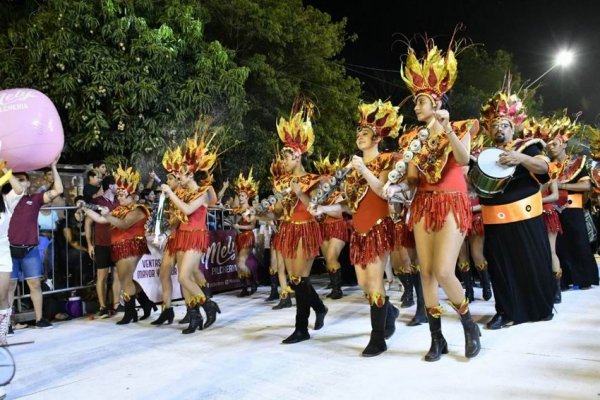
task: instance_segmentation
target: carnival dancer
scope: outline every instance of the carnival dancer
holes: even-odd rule
[[[335,212],[346,210],[352,214],[352,230],[350,240],[350,262],[354,265],[359,285],[364,291],[370,307],[371,325],[372,329],[369,342],[361,354],[366,357],[376,356],[387,350],[386,339],[390,338],[395,331],[395,321],[399,314],[399,310],[393,306],[385,292],[383,277],[385,265],[394,244],[394,225],[390,217],[387,201],[381,196],[388,172],[393,168],[393,155],[389,153],[379,153],[378,146],[381,140],[388,136],[396,137],[402,122],[402,116],[398,114],[398,107],[394,107],[391,103],[379,100],[373,103],[359,105],[359,119],[356,137],[356,144],[363,157],[353,156],[351,164],[352,170],[345,179],[343,189],[346,205],[338,204],[316,207],[316,214]]]
[[[568,198],[564,208],[559,215],[562,231],[556,238],[556,252],[563,270],[562,285],[566,288],[571,284],[581,289],[589,289],[593,285],[598,285],[599,281],[598,267],[589,245],[583,208],[583,193],[591,191],[591,184],[589,174],[587,170],[587,156],[567,155],[567,142],[577,128],[567,115],[556,119],[552,122],[553,127],[550,139],[547,146],[547,151],[552,161],[561,164],[560,172],[557,179],[558,181],[559,197]]]
[[[427,41],[427,56],[422,61],[418,60],[413,49],[409,48],[406,64],[401,72],[402,78],[413,95],[417,120],[426,125],[403,135],[404,142],[409,144],[403,150],[403,160],[409,162],[407,170],[407,185],[417,189],[411,204],[408,225],[414,232],[422,279],[423,291],[431,336],[431,348],[425,356],[425,361],[436,361],[449,350],[441,330],[441,316],[444,310],[439,303],[438,286],[442,287],[449,299],[449,304],[459,314],[465,337],[465,357],[476,357],[480,350],[480,332],[469,311],[469,303],[454,272],[458,255],[466,234],[471,224],[471,210],[463,168],[469,163],[471,138],[477,134],[479,129],[478,121],[470,120],[450,123],[448,110],[442,109],[446,93],[453,87],[457,74],[457,64],[454,51],[449,47],[445,55],[431,41]]]
[[[548,181],[549,161],[542,154],[543,140],[534,138],[515,139],[514,135],[526,117],[524,105],[518,95],[510,93],[510,76],[508,76],[501,90],[492,97],[482,108],[481,117],[486,130],[491,136],[497,147],[505,151],[499,157],[499,164],[507,167],[514,166],[515,170],[503,192],[493,197],[480,198],[485,234],[484,254],[488,262],[496,306],[496,314],[486,325],[488,329],[497,329],[519,323],[552,319],[553,295],[553,279],[550,246],[542,215],[543,210],[540,184]]]
[[[237,297],[245,297],[251,295],[257,291],[257,283],[246,263],[248,257],[254,248],[255,244],[255,238],[253,230],[255,226],[256,217],[251,212],[250,199],[254,198],[258,192],[259,182],[255,181],[252,175],[252,168],[250,171],[246,179],[241,172],[235,183],[234,187],[239,200],[239,207],[233,210],[234,215],[238,216],[239,220],[233,226],[238,232],[235,241],[238,276],[242,285],[242,289]],[[248,284],[250,284],[250,292],[248,292]]]
[[[320,222],[321,233],[323,238],[323,243],[321,246],[321,252],[326,262],[326,266],[330,280],[331,292],[326,297],[335,300],[343,297],[343,292],[341,288],[341,265],[339,262],[339,257],[345,245],[349,240],[349,226],[348,222],[344,217],[342,211],[328,212]],[[314,162],[315,167],[322,180],[329,181],[334,175],[336,170],[342,169],[346,162],[338,159],[333,162],[329,161],[329,155]],[[327,202],[330,204],[334,204],[342,193],[338,192],[331,195]]]
[[[281,152],[287,174],[281,185],[291,189],[291,193],[283,198],[276,207],[275,212],[283,216],[278,238],[277,250],[283,255],[291,286],[295,293],[296,301],[296,319],[294,332],[281,342],[285,344],[294,344],[309,339],[308,322],[311,306],[317,315],[313,329],[318,330],[323,327],[325,315],[328,311],[316,292],[310,280],[310,272],[314,259],[319,253],[319,247],[322,243],[321,231],[314,217],[308,212],[309,194],[318,183],[319,179],[318,175],[306,173],[303,163],[303,156],[311,149],[314,142],[314,134],[311,121],[314,106],[306,100],[297,99],[289,119],[280,118],[277,128],[278,135],[284,145]]]
[[[138,317],[135,307],[136,297],[142,307],[143,313],[141,320],[148,318],[152,309],[157,309],[155,304],[149,300],[142,288],[133,279],[134,272],[139,261],[144,254],[149,254],[145,234],[145,224],[150,211],[144,206],[135,202],[133,198],[140,180],[140,174],[131,168],[123,169],[120,165],[114,175],[117,188],[117,199],[120,205],[111,211],[106,207],[100,207],[100,214],[88,208],[84,208],[85,214],[98,224],[108,224],[112,225],[111,236],[111,258],[117,265],[117,274],[121,284],[123,298],[125,302],[125,312],[123,318],[117,324],[122,325],[137,321]]]
[[[274,310],[292,307],[291,295],[293,292],[292,288],[288,285],[284,258],[281,252],[281,245],[279,229],[282,221],[283,215],[278,218],[273,214],[268,220],[273,226],[275,231],[271,237],[271,251],[270,268],[269,270],[271,278],[271,293],[268,299],[273,300],[279,299],[279,303],[271,308]],[[288,180],[286,177],[288,174],[286,170],[285,163],[278,153],[270,168],[274,192],[279,192],[283,190]],[[277,282],[281,287],[281,292],[277,294]]]
[[[208,123],[205,121],[206,126],[199,138],[197,129],[194,138],[187,139],[181,151],[182,155],[181,167],[176,173],[181,186],[187,191],[180,197],[166,184],[161,184],[161,189],[168,197],[172,204],[184,214],[175,234],[175,239],[170,241],[167,246],[169,252],[176,254],[178,269],[178,277],[188,309],[189,319],[189,326],[181,332],[189,334],[210,326],[216,321],[216,315],[221,312],[217,303],[207,298],[203,290],[197,282],[197,271],[200,267],[202,256],[207,251],[209,244],[209,237],[206,222],[208,207],[213,201],[210,194],[211,180],[206,176],[212,169],[217,159],[217,153],[209,147],[210,139],[207,143]],[[206,320],[204,324],[199,309],[201,305],[206,314]]]

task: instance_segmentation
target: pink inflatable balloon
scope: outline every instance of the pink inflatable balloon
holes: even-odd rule
[[[9,167],[16,171],[28,171],[49,166],[62,151],[64,143],[63,129],[59,115],[52,101],[44,94],[35,89],[10,89],[0,91],[0,159],[6,160]]]

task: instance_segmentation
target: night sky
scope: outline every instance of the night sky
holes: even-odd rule
[[[399,71],[401,57],[406,51],[406,46],[401,43],[393,44],[401,33],[412,39],[415,34],[426,33],[430,36],[437,37],[440,46],[445,48],[456,24],[462,22],[467,28],[460,36],[470,38],[473,42],[483,44],[489,53],[501,48],[511,53],[523,78],[532,81],[553,65],[555,55],[561,48],[570,48],[577,54],[574,63],[567,69],[556,68],[543,78],[539,93],[544,97],[544,111],[549,112],[567,107],[570,115],[580,110],[584,112],[582,118],[589,123],[600,123],[600,1],[591,0],[545,1],[486,0],[444,1],[435,0],[419,1],[373,1],[305,0],[305,4],[309,4],[331,15],[336,22],[344,17],[348,18],[347,32],[359,35],[357,40],[347,44],[342,56],[347,63],[377,68]],[[373,72],[360,68],[361,74],[348,70],[349,74],[356,76],[367,84],[381,84],[363,74]],[[378,79],[393,79],[395,74],[387,72],[374,72]]]

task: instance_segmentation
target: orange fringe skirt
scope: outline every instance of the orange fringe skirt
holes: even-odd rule
[[[115,244],[111,244],[111,257],[114,262],[127,258],[132,257],[140,257],[145,254],[151,254],[147,246],[147,241],[145,237],[138,237],[136,238],[122,241]]]
[[[205,230],[177,230],[173,239],[170,239],[167,244],[167,249],[171,254],[175,254],[178,252],[183,252],[193,250],[204,253],[209,248],[209,233]]]
[[[255,247],[255,238],[253,230],[247,230],[237,234],[235,240],[236,251],[241,251],[242,249],[251,248]]]
[[[401,246],[405,248],[415,248],[416,245],[413,232],[409,229],[406,223],[399,221],[394,224],[394,247],[395,249]]]
[[[323,240],[324,241],[330,240],[332,238],[338,239],[348,243],[349,239],[350,233],[350,228],[347,220],[339,219],[333,222],[325,222],[319,223]]]
[[[283,222],[277,238],[278,242],[276,249],[286,258],[295,258],[297,255],[297,247],[302,239],[302,248],[304,257],[308,259],[318,256],[320,247],[323,241],[319,225],[315,220],[303,223]]]
[[[472,215],[472,222],[471,227],[467,235],[468,236],[474,235],[479,236],[484,236],[484,226],[481,213],[477,212]]]
[[[279,232],[272,234],[271,237],[270,247],[271,249],[276,251],[280,251],[281,244],[280,241],[280,237]]]
[[[471,203],[467,192],[447,192],[417,191],[412,203],[410,211],[410,217],[408,225],[412,231],[415,224],[425,217],[425,230],[432,232],[436,232],[442,229],[450,212],[452,212],[456,223],[461,233],[466,234],[471,226],[472,219]]]
[[[364,234],[359,233],[353,230],[350,239],[350,262],[354,265],[360,265],[363,269],[370,263],[374,262],[379,257],[383,257],[388,252],[392,250],[394,246],[394,235],[395,229],[393,221],[388,216],[378,224],[372,227],[368,233]]]
[[[543,214],[543,219],[547,229],[548,233],[558,233],[562,234],[563,232],[558,212],[553,208],[548,207],[548,208],[544,207]]]

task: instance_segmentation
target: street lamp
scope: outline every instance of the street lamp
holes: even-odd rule
[[[553,70],[557,67],[565,68],[572,64],[574,60],[574,52],[569,49],[562,49],[555,57],[554,62],[552,66],[541,75],[528,85],[525,89],[528,89]]]

